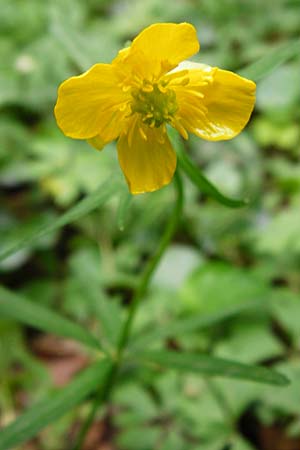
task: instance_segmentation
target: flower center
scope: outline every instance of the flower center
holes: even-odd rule
[[[132,97],[131,109],[133,113],[137,113],[141,114],[143,122],[151,127],[160,127],[163,123],[172,121],[174,115],[178,108],[176,100],[176,93],[171,89],[166,88],[167,82],[163,80],[153,84],[146,80],[144,80],[141,87],[133,89],[131,93]]]

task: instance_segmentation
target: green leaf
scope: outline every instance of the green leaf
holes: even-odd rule
[[[227,307],[225,309],[209,314],[194,315],[191,317],[187,317],[174,321],[169,324],[165,324],[163,328],[157,327],[157,329],[133,335],[131,339],[130,346],[133,350],[145,348],[159,340],[171,337],[182,336],[187,333],[190,333],[196,330],[208,328],[221,322],[234,317],[245,312],[261,310],[262,311],[266,310],[266,305],[262,302],[251,301],[246,303]]]
[[[299,325],[300,309],[300,305],[299,296],[297,292],[293,292],[286,288],[277,289],[272,293],[270,305],[272,315],[279,324],[281,325],[282,329],[292,337],[294,343],[295,349],[298,348],[298,344],[300,339],[300,329]]]
[[[13,293],[1,286],[0,287],[0,315],[1,319],[8,319],[17,321],[35,328],[61,336],[74,339],[88,346],[99,350],[100,346],[96,338],[83,328],[77,324],[72,322],[47,308],[46,307],[30,301],[18,295],[13,294]]]
[[[176,150],[178,158],[179,164],[182,169],[194,185],[207,195],[213,198],[222,204],[228,207],[235,208],[246,206],[248,202],[247,200],[243,200],[233,199],[226,196],[221,193],[203,174],[200,170],[191,160],[188,156],[182,144],[178,137],[177,140],[174,133],[171,129],[169,132],[172,142]]]
[[[91,249],[85,248],[73,254],[70,262],[73,276],[76,281],[76,291],[81,292],[85,302],[90,306],[91,312],[98,320],[101,331],[101,342],[104,348],[107,343],[110,347],[115,348],[122,325],[122,319],[121,310],[113,299],[108,296],[102,284],[104,282],[99,274],[99,269],[101,266],[101,261],[98,249]]]
[[[256,447],[252,446],[252,444],[239,435],[237,434],[233,436],[231,450],[256,450]]]
[[[12,424],[1,430],[0,439],[0,450],[9,450],[33,437],[43,428],[60,418],[66,413],[84,401],[87,396],[94,392],[100,387],[104,380],[110,367],[108,360],[103,360],[96,363],[84,371],[79,375],[68,386],[56,391],[33,407],[18,418]]]
[[[241,70],[239,73],[242,76],[250,79],[256,81],[264,77],[270,73],[275,69],[288,60],[300,54],[300,40],[293,40],[287,44],[278,46],[278,47],[268,52],[268,54],[252,64]]]
[[[262,254],[268,255],[272,257],[278,257],[281,255],[287,255],[295,257],[298,257],[300,250],[299,218],[299,209],[298,205],[292,205],[277,211],[263,227],[253,230],[253,236],[256,240],[255,244],[255,250]]]
[[[289,380],[283,375],[264,367],[244,364],[227,360],[204,354],[199,354],[183,353],[171,351],[152,351],[137,355],[138,358],[148,363],[153,363],[163,368],[174,369],[186,372],[192,372],[204,375],[216,376],[220,376],[258,382],[282,386],[289,385]]]
[[[278,369],[283,371],[291,381],[290,385],[285,390],[275,391],[270,387],[264,389],[260,396],[261,406],[257,411],[259,415],[258,417],[264,420],[264,418],[270,417],[275,421],[278,417],[299,416],[300,392],[300,360],[295,358],[290,358],[289,360],[281,361],[278,365]]]
[[[266,282],[259,275],[254,273],[249,269],[242,268],[221,262],[207,262],[196,267],[193,271],[186,279],[179,292],[180,298],[186,308],[191,311],[195,311],[199,314],[213,313],[217,313],[224,309],[250,302],[254,300],[260,301],[265,304],[265,299],[269,293],[269,288]]]
[[[71,59],[78,67],[83,72],[89,69],[89,68],[93,63],[89,54],[86,41],[85,40],[81,33],[76,33],[74,29],[65,21],[63,23],[58,14],[58,11],[54,8],[51,9],[51,19],[50,32],[57,41],[59,43],[60,47],[64,49]]]
[[[82,217],[97,208],[101,206],[111,197],[116,193],[119,188],[119,180],[109,178],[111,179],[106,180],[97,190],[82,200],[64,214],[56,219],[43,224],[36,224],[28,228],[18,228],[17,232],[13,233],[11,237],[6,244],[0,251],[0,260],[5,258],[17,251],[27,246],[46,234],[54,231]]]
[[[218,342],[214,347],[214,352],[219,355],[227,359],[235,359],[236,355],[241,355],[240,359],[248,364],[255,364],[264,361],[272,360],[276,358],[281,358],[284,354],[284,347],[271,328],[270,318],[263,315],[258,309],[253,317],[246,316],[231,324],[230,330],[223,339]]]

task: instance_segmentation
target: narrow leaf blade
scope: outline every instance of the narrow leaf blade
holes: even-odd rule
[[[199,354],[183,353],[171,351],[153,351],[149,352],[145,352],[138,357],[144,361],[157,365],[163,368],[174,369],[186,372],[192,372],[207,376],[220,376],[269,384],[280,386],[284,386],[289,384],[289,380],[283,375],[265,367],[259,366],[249,365],[237,362],[227,360],[204,354]]]
[[[119,187],[119,181],[116,179],[110,179],[106,181],[94,192],[86,197],[57,219],[43,224],[38,224],[24,230],[20,227],[17,231],[19,232],[13,234],[12,238],[8,239],[7,243],[0,251],[0,260],[5,258],[34,242],[44,235],[75,221],[84,216],[93,210],[101,206],[111,197],[116,193]]]
[[[18,418],[12,424],[1,430],[0,437],[0,450],[8,450],[14,448],[34,436],[45,427],[58,419],[70,410],[80,404],[89,395],[97,390],[105,380],[110,366],[109,360],[103,360],[94,364],[79,375],[66,387],[57,391],[33,407]]]
[[[194,315],[191,317],[187,317],[172,321],[168,324],[165,324],[163,328],[158,327],[154,330],[152,329],[147,332],[141,332],[132,336],[130,344],[130,348],[134,350],[146,348],[150,345],[160,340],[173,337],[185,335],[194,331],[208,328],[221,322],[237,316],[246,312],[257,310],[263,311],[267,309],[265,303],[253,301],[244,304],[231,306],[223,310],[213,313],[208,314]]]
[[[22,297],[11,292],[0,285],[0,315],[2,319],[8,319],[20,322],[29,326],[64,337],[71,338],[88,346],[99,350],[100,346],[96,338],[83,328],[77,324],[63,317],[49,309],[36,303],[34,303]]]
[[[275,69],[290,59],[300,54],[300,40],[294,40],[284,45],[281,45],[274,49],[270,51],[267,55],[245,68],[240,71],[239,74],[244,77],[248,78],[252,80],[257,81],[271,73]]]
[[[178,158],[179,165],[191,181],[198,189],[214,199],[225,206],[233,208],[237,208],[245,206],[249,203],[245,200],[233,199],[228,197],[223,194],[205,177],[197,166],[191,161],[178,137],[173,130],[169,130],[169,134],[171,138],[174,147],[175,147]]]
[[[90,274],[86,273],[85,272],[83,267],[78,277],[78,282],[85,294],[85,299],[90,305],[93,311],[101,326],[102,345],[108,344],[112,349],[116,346],[122,323],[122,317],[118,308],[106,295],[102,288],[100,280],[95,280],[91,279]]]
[[[54,37],[58,42],[62,48],[66,51],[66,54],[70,56],[71,60],[76,64],[81,71],[87,71],[93,63],[87,54],[85,42],[82,36],[75,32],[72,28],[68,27],[66,23],[62,23],[58,17],[54,17],[52,23],[50,27],[50,31]]]

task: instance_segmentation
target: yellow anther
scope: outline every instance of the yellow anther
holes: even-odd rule
[[[175,122],[174,120],[174,125],[177,130],[182,136],[186,141],[188,138],[188,133],[187,131],[183,126],[177,119]]]
[[[189,77],[184,77],[180,82],[179,84],[182,86],[186,86],[189,82],[190,81]]]
[[[122,88],[123,92],[128,92],[131,88],[131,86],[129,85],[124,85],[123,83]]]
[[[142,89],[143,92],[152,92],[153,90],[151,86],[143,86]]]
[[[141,136],[146,142],[147,140],[147,136],[142,128],[143,127],[139,127],[138,129]]]
[[[120,109],[118,110],[122,112],[125,111],[128,105],[128,102],[124,102],[126,103],[121,104],[118,109]]]
[[[204,99],[204,94],[195,90],[191,91],[194,93],[192,94],[202,99],[203,97]]]
[[[168,89],[160,83],[157,85],[157,86],[160,92],[162,93],[166,93]]]
[[[145,92],[152,92],[153,90],[153,86],[150,84],[144,84],[142,87],[142,91]]]
[[[172,80],[177,79],[175,78],[180,78],[184,77],[188,74],[188,70],[183,70],[179,71],[176,71],[169,74],[164,77],[164,81],[167,81],[168,83]]]

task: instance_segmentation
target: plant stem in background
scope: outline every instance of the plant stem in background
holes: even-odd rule
[[[206,385],[212,396],[215,400],[219,407],[223,415],[225,420],[232,429],[232,431],[235,431],[235,417],[230,405],[225,396],[214,381],[208,378],[205,378]]]
[[[79,433],[75,444],[72,450],[80,450],[84,441],[86,435],[94,419],[100,405],[108,401],[114,386],[122,361],[124,352],[128,342],[133,321],[139,305],[147,290],[151,279],[155,271],[177,228],[181,215],[183,203],[183,191],[181,179],[177,171],[174,178],[174,182],[176,190],[176,203],[172,214],[163,234],[156,252],[148,262],[144,271],[130,305],[127,319],[121,332],[114,362],[104,384],[100,388],[97,395],[94,400],[90,411]]]

